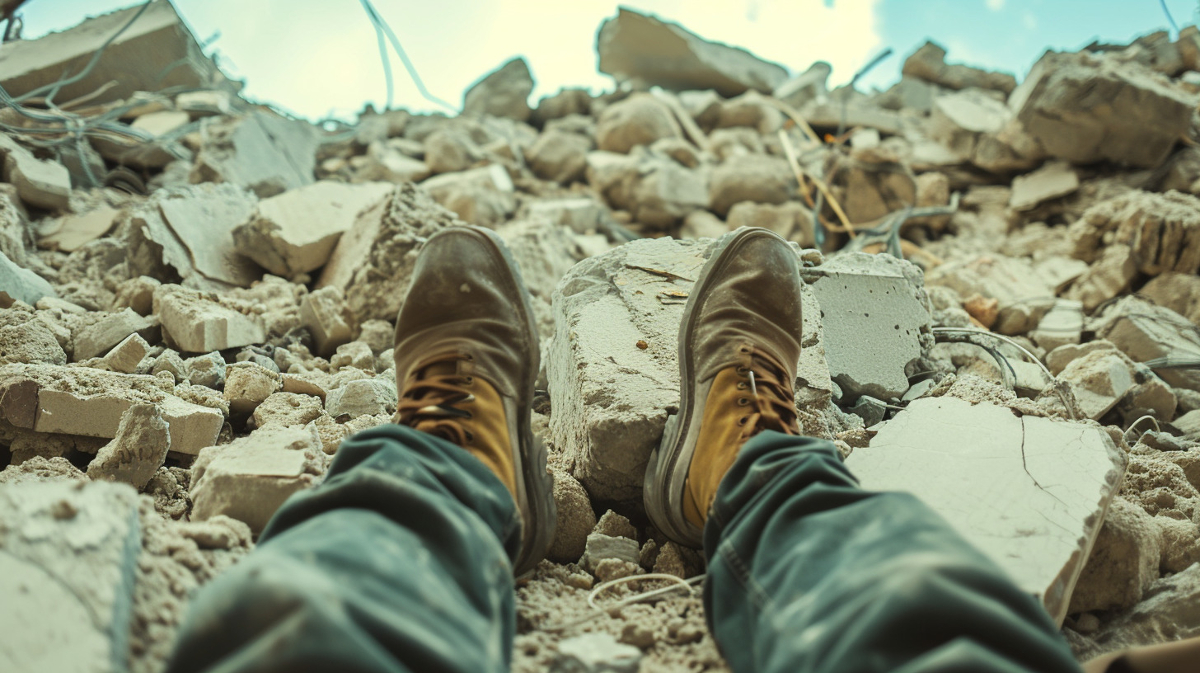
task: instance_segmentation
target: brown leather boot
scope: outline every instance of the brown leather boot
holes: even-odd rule
[[[645,478],[644,502],[652,523],[675,542],[698,548],[702,546],[703,526],[721,480],[732,464],[745,440],[765,429],[799,435],[793,388],[802,332],[801,289],[797,256],[784,239],[764,228],[743,228],[722,237],[709,252],[710,257],[690,293],[679,332],[681,396],[679,413],[669,419],[661,444],[652,454]]]
[[[409,291],[398,315],[395,345],[396,376],[400,398],[397,422],[451,441],[476,456],[496,474],[512,493],[523,522],[523,545],[514,565],[517,575],[532,569],[543,557],[554,535],[555,515],[551,477],[546,468],[546,450],[531,432],[530,418],[535,379],[539,370],[539,345],[530,300],[514,260],[498,236],[485,228],[462,226],[441,230],[426,242],[415,267]]]

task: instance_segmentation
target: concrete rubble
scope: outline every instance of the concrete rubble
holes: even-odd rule
[[[439,230],[468,223],[492,228],[507,243],[529,289],[542,350],[533,428],[549,446],[559,524],[547,561],[519,585],[513,670],[729,670],[707,628],[699,595],[680,592],[611,613],[588,608],[587,593],[602,582],[659,572],[686,579],[704,572],[704,558],[646,525],[641,497],[645,466],[678,402],[677,334],[682,311],[714,239],[741,226],[767,227],[792,243],[801,267],[804,322],[795,391],[802,431],[833,441],[866,487],[910,490],[931,504],[1047,605],[1079,657],[1199,632],[1197,565],[1200,560],[1200,160],[1193,115],[1200,98],[1200,29],[1152,33],[1125,45],[1092,44],[1075,53],[1048,52],[1025,78],[973,67],[934,42],[910,46],[900,80],[885,91],[830,86],[828,62],[774,64],[736,47],[711,42],[667,20],[621,8],[597,30],[598,67],[616,82],[609,92],[569,87],[531,101],[539,64],[515,56],[465,90],[462,115],[368,108],[336,133],[254,103],[203,54],[171,2],[154,0],[116,41],[96,51],[138,8],[90,19],[70,31],[0,44],[0,84],[30,112],[47,112],[46,91],[98,53],[95,70],[62,86],[52,101],[89,129],[80,138],[42,120],[11,114],[0,145],[0,530],[45,530],[38,552],[14,551],[26,534],[0,535],[1,581],[30,588],[4,628],[29,644],[0,651],[0,669],[160,671],[193,591],[238,561],[286,497],[319,483],[343,439],[392,420],[397,406],[393,331],[421,245]],[[601,606],[659,586],[636,582],[604,589]],[[41,632],[71,641],[51,648]]]

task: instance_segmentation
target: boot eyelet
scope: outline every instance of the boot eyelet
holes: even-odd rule
[[[463,381],[465,385],[469,386],[473,385],[474,381],[474,377],[472,376],[467,376],[465,377],[464,377]]]
[[[469,443],[473,442],[474,438],[474,434],[469,431],[465,431],[465,435],[467,443]]]
[[[749,371],[747,367],[745,367],[739,366],[736,371],[740,375],[747,375]]]
[[[745,406],[749,404],[749,399],[747,398],[739,398],[738,402],[739,406]]]
[[[739,348],[739,352],[746,354],[750,353],[751,349],[747,346],[742,346]]]
[[[748,389],[748,387],[747,383],[743,382],[739,382],[737,385],[737,389],[740,390],[744,390]]]
[[[748,420],[748,415],[747,417],[743,417],[739,419],[738,424],[740,426],[744,426]]]

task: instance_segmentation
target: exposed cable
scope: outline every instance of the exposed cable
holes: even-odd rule
[[[1166,3],[1166,0],[1159,0],[1160,5],[1168,21],[1175,33],[1176,37],[1177,37],[1180,31]]]
[[[359,0],[378,31],[382,31],[386,36],[419,91],[424,98],[457,114],[459,112],[458,108],[435,96],[427,89],[392,29],[375,9],[369,0]]]

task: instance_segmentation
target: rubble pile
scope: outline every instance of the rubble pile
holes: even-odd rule
[[[169,2],[158,0],[44,38],[0,44],[0,81],[12,101],[0,114],[0,468],[0,595],[17,596],[17,648],[0,653],[0,669],[160,670],[192,590],[237,561],[288,495],[318,484],[345,437],[391,420],[397,406],[392,329],[422,242],[441,229],[466,222],[495,229],[511,248],[532,294],[543,354],[534,426],[550,445],[559,523],[549,559],[518,587],[517,670],[726,670],[696,596],[682,593],[604,614],[588,607],[587,593],[602,582],[654,572],[690,579],[704,572],[703,558],[648,526],[640,500],[647,460],[678,404],[677,330],[684,305],[715,237],[743,225],[769,228],[793,243],[802,272],[804,316],[795,392],[804,431],[834,441],[866,487],[914,491],[1046,604],[1080,657],[1200,633],[1200,256],[1200,29],[1044,56],[1024,79],[947,62],[945,49],[928,42],[906,59],[901,80],[885,92],[828,87],[827,63],[797,72],[625,8],[598,30],[599,68],[618,83],[610,93],[565,88],[530,105],[534,67],[517,57],[468,89],[460,116],[366,109],[355,125],[330,131],[247,101],[202,51]],[[662,585],[644,581],[605,589],[601,606]]]

